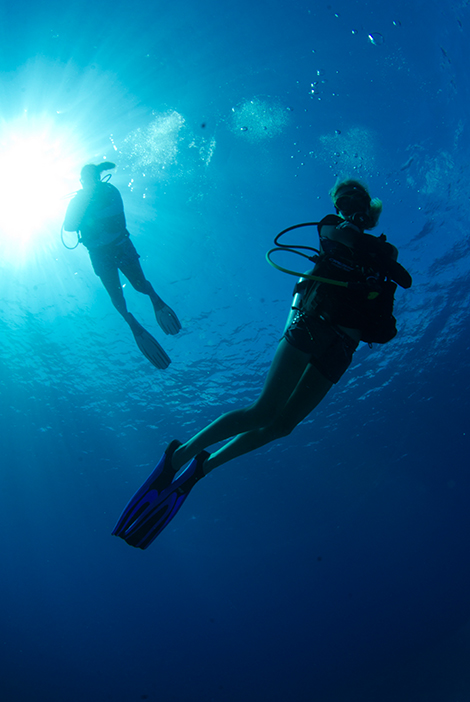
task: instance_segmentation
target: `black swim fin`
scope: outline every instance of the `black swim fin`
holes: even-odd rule
[[[128,322],[137,344],[140,350],[147,359],[158,369],[165,369],[170,365],[171,360],[162,347],[152,335],[129,313],[128,316]]]

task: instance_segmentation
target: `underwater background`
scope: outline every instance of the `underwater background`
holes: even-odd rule
[[[470,1],[296,2],[212,0],[160,2],[17,2],[0,9],[0,418],[0,522],[1,526],[0,629],[0,701],[5,702],[285,702],[468,702],[470,698],[469,334],[469,57]],[[264,258],[277,232],[293,224],[317,220],[333,210],[327,193],[339,176],[363,179],[385,205],[379,227],[400,250],[400,261],[414,276],[412,290],[396,292],[399,335],[386,346],[361,344],[347,373],[315,412],[287,438],[221,467],[196,487],[176,518],[147,551],[134,550],[110,533],[122,509],[173,438],[186,439],[224,411],[250,403],[257,397],[287,317],[295,279],[268,266]],[[61,243],[61,222],[83,165],[107,158],[118,165],[111,181],[123,194],[129,230],[149,280],[183,321],[180,335],[166,338],[157,326],[149,299],[125,286],[129,308],[172,356],[170,369],[159,372],[146,361],[94,273],[84,246],[68,251]],[[296,243],[318,244],[315,228],[296,230]],[[75,246],[74,234],[64,234],[65,244]],[[279,264],[303,266],[285,256]]]

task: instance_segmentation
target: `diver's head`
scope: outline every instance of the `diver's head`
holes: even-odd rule
[[[370,229],[377,225],[382,209],[382,203],[378,198],[371,199],[366,187],[358,181],[352,180],[346,180],[338,182],[330,192],[336,211],[346,220],[356,225],[362,229]]]
[[[83,167],[80,174],[80,180],[84,189],[91,189],[95,188],[97,184],[101,182],[101,173],[107,170],[115,169],[115,164],[110,162],[103,162],[97,165],[93,164],[88,164]]]

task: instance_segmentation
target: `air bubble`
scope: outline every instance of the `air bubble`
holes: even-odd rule
[[[383,35],[377,32],[376,33],[372,33],[368,34],[368,38],[371,44],[378,46],[384,44],[385,39],[384,39]]]
[[[281,133],[288,122],[290,117],[289,110],[278,104],[268,102],[257,97],[245,101],[235,107],[233,116],[232,129],[237,133],[246,133],[248,141],[254,142],[263,139],[274,137]]]

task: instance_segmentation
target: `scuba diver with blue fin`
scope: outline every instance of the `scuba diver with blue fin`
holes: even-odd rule
[[[146,279],[139,261],[140,257],[131,241],[127,229],[122,199],[118,189],[108,182],[109,175],[102,180],[101,173],[115,168],[115,164],[108,162],[97,164],[87,164],[82,169],[80,178],[82,186],[68,206],[63,226],[64,231],[78,232],[79,242],[87,247],[94,271],[101,280],[111,299],[112,303],[128,324],[143,355],[158,369],[166,369],[171,361],[165,351],[152,335],[128,311],[119,276],[119,270],[123,273],[136,290],[149,296],[154,309],[156,320],[165,334],[176,335],[181,329],[181,324],[175,313],[156,293],[150,282]]]
[[[272,252],[281,250],[299,253],[315,263],[314,268],[302,275],[294,290],[294,298],[283,336],[279,343],[260,396],[252,405],[225,413],[182,445],[177,439],[170,443],[154,471],[129,502],[112,532],[134,547],[146,549],[175,516],[196,483],[218,466],[287,435],[314,410],[346,370],[360,341],[368,343],[386,343],[396,336],[396,321],[393,312],[394,294],[397,284],[406,289],[412,285],[411,275],[397,262],[398,250],[388,242],[383,234],[377,237],[365,232],[376,226],[382,210],[381,200],[371,198],[366,187],[357,180],[342,180],[330,192],[336,213],[328,215],[319,222],[301,224],[289,228],[275,238],[276,248],[267,253],[270,264]],[[279,237],[290,230],[313,225],[317,225],[321,248],[279,244]],[[204,449],[223,441],[228,442],[210,454]],[[301,253],[298,249],[311,249],[313,256]],[[272,264],[288,273],[299,274]],[[189,465],[177,476],[188,461]]]

